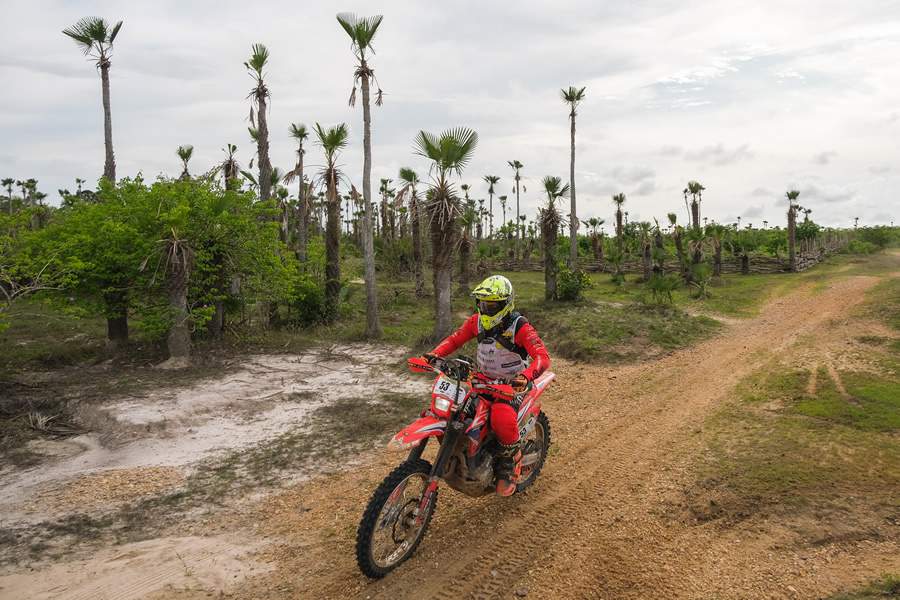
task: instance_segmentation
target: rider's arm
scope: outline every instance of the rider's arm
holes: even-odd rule
[[[515,340],[516,345],[523,347],[528,353],[531,359],[530,366],[521,373],[530,381],[532,381],[537,377],[543,373],[550,365],[550,356],[543,342],[537,332],[530,323],[524,323],[516,333]]]
[[[466,320],[461,327],[447,337],[429,353],[439,357],[444,358],[448,356],[457,350],[470,340],[478,336],[478,314],[476,313]]]

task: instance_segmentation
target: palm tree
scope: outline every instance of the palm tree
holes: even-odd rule
[[[7,190],[8,210],[10,217],[13,213],[13,208],[12,189],[15,182],[14,178],[4,178],[0,183]]]
[[[345,123],[325,129],[317,122],[314,129],[319,144],[324,151],[325,165],[319,175],[320,181],[325,185],[327,202],[326,249],[326,275],[325,294],[329,321],[336,316],[340,298],[340,262],[339,249],[341,229],[341,208],[338,190],[339,181],[342,175],[337,165],[338,153],[348,145],[348,130]]]
[[[489,196],[489,234],[490,238],[493,238],[493,196],[495,192],[494,186],[500,181],[500,177],[493,175],[485,175],[483,179],[489,186],[488,190]]]
[[[304,177],[304,159],[305,151],[303,146],[309,135],[306,126],[302,124],[292,124],[289,128],[289,134],[298,144],[297,154],[298,158],[295,168],[286,174],[283,180],[285,185],[289,185],[295,178],[299,180],[298,197],[297,251],[298,260],[306,262],[309,222],[309,207],[307,197],[307,186]]]
[[[796,252],[796,212],[799,206],[796,201],[800,193],[798,190],[790,190],[786,192],[786,196],[789,202],[789,207],[787,215],[788,221],[788,239],[789,267],[791,271],[796,271],[797,267]]]
[[[251,130],[251,136],[255,138],[257,143],[257,156],[259,175],[260,200],[268,200],[271,196],[271,177],[272,167],[269,156],[269,134],[267,122],[267,103],[270,93],[264,82],[264,70],[270,55],[268,49],[262,44],[252,44],[252,52],[249,60],[243,64],[256,84],[250,93],[251,100],[250,118],[251,124],[256,132],[256,136]]]
[[[515,188],[516,196],[516,256],[519,256],[520,246],[520,235],[518,227],[518,223],[520,212],[520,179],[521,181],[520,171],[524,166],[519,160],[513,160],[508,162],[508,164],[514,171]]]
[[[382,237],[387,238],[391,229],[389,224],[388,197],[391,191],[390,186],[392,179],[388,178],[381,178],[380,183],[379,192],[381,195],[381,223]]]
[[[409,168],[401,168],[399,172],[399,178],[407,184],[399,194],[409,193],[410,198],[409,202],[412,233],[414,270],[416,297],[424,297],[425,291],[421,229],[421,217],[417,192],[417,186],[420,182],[416,172]]]
[[[650,278],[652,270],[652,249],[651,226],[649,222],[643,221],[638,223],[638,230],[640,234],[641,253],[642,257],[643,281],[648,282]]]
[[[232,188],[240,172],[240,166],[235,157],[235,153],[237,149],[236,145],[228,143],[222,150],[227,156],[218,166],[222,171],[226,189]]]
[[[181,175],[181,179],[189,179],[190,177],[188,169],[188,164],[191,158],[194,149],[192,145],[183,145],[177,147],[176,153],[183,164],[183,170]]]
[[[575,170],[575,121],[578,106],[585,96],[585,86],[579,89],[571,85],[568,89],[561,89],[562,100],[569,106],[570,134],[570,207],[570,251],[569,262],[570,268],[574,268],[577,260],[578,244],[577,240],[578,222],[576,215]]]
[[[503,218],[502,223],[504,226],[506,223],[506,217],[507,199],[506,195],[497,196],[499,201],[501,205]]]
[[[435,325],[433,336],[435,340],[442,339],[451,332],[451,275],[453,254],[459,234],[458,221],[460,214],[459,201],[450,178],[454,175],[459,176],[473,155],[478,139],[477,133],[471,129],[460,127],[442,132],[439,136],[421,130],[415,139],[416,154],[433,161],[430,170],[431,180],[427,208],[432,246],[432,261],[435,298]]]
[[[365,53],[369,50],[374,51],[372,43],[383,17],[379,15],[372,17],[358,17],[353,14],[343,13],[337,15],[338,22],[348,35],[358,64],[354,72],[354,84],[350,99],[350,106],[355,104],[356,83],[359,82],[362,95],[364,133],[363,138],[364,153],[363,176],[363,191],[365,214],[363,220],[367,319],[366,336],[370,338],[380,337],[381,331],[377,311],[377,293],[375,275],[374,245],[372,229],[371,178],[371,122],[369,90],[370,79],[374,78],[374,71],[368,64]],[[382,105],[382,91],[379,87],[376,96],[376,105]]]
[[[542,179],[542,184],[547,197],[547,206],[539,210],[543,245],[545,284],[545,300],[557,300],[557,282],[558,266],[556,254],[557,234],[561,219],[555,204],[558,199],[566,197],[569,192],[569,184],[562,186],[560,177],[547,176]]]
[[[695,230],[700,230],[700,201],[702,201],[702,192],[705,188],[698,182],[693,180],[688,182],[686,190],[692,197],[690,208],[692,225]]]
[[[116,168],[113,149],[110,100],[110,91],[109,72],[111,65],[110,57],[112,52],[114,41],[120,30],[123,22],[119,21],[112,27],[103,19],[99,17],[84,17],[73,26],[65,29],[61,32],[75,41],[85,54],[95,60],[101,76],[102,96],[102,101],[104,113],[104,129],[105,159],[103,176],[114,183],[116,179]]]
[[[623,214],[622,207],[626,200],[626,197],[624,193],[620,193],[612,196],[612,200],[616,207],[615,215],[616,223],[616,229],[617,245],[620,252],[623,252]]]

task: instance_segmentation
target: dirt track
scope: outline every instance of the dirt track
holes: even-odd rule
[[[724,401],[739,380],[786,350],[799,338],[830,328],[861,300],[877,277],[846,277],[814,296],[808,287],[769,303],[758,317],[732,325],[726,335],[651,363],[615,368],[601,368],[557,362],[558,382],[544,405],[553,425],[555,450],[534,490],[506,501],[496,498],[472,500],[444,490],[431,528],[416,557],[382,581],[369,582],[358,573],[353,558],[354,527],[370,491],[398,456],[376,455],[373,466],[310,483],[264,502],[261,532],[283,538],[260,558],[276,563],[276,571],[251,581],[235,595],[242,597],[484,598],[526,596],[541,598],[675,598],[818,597],[900,568],[900,552],[894,535],[875,541],[824,544],[813,549],[795,546],[790,528],[751,519],[729,528],[682,523],[673,515],[672,505],[690,457],[700,450],[696,435],[709,412]]]

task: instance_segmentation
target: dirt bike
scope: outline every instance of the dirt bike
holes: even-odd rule
[[[532,485],[542,469],[550,443],[550,422],[541,409],[540,396],[555,377],[553,373],[545,372],[519,394],[508,384],[491,379],[474,369],[473,361],[465,357],[428,361],[423,358],[410,358],[408,364],[412,372],[436,374],[429,408],[415,421],[396,434],[389,443],[389,449],[411,449],[407,458],[386,477],[374,492],[365,510],[357,531],[357,562],[362,572],[370,578],[382,578],[412,555],[423,538],[435,510],[439,481],[469,496],[478,497],[495,492],[495,453],[500,448],[488,423],[491,399],[519,402],[518,423],[522,447],[521,471],[516,481],[516,494]],[[432,437],[440,444],[433,465],[421,457],[426,445]]]

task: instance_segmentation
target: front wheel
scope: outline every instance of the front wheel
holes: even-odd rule
[[[516,489],[516,493],[523,491],[532,485],[538,476],[544,464],[551,441],[551,433],[549,420],[544,413],[539,412],[535,425],[522,441],[522,464],[520,477]]]
[[[432,466],[427,460],[418,459],[402,463],[389,474],[374,492],[365,510],[358,528],[356,550],[359,569],[370,578],[382,578],[412,555],[423,537],[433,515],[437,499],[436,490],[425,510],[426,514],[417,527],[415,512],[426,489]]]

